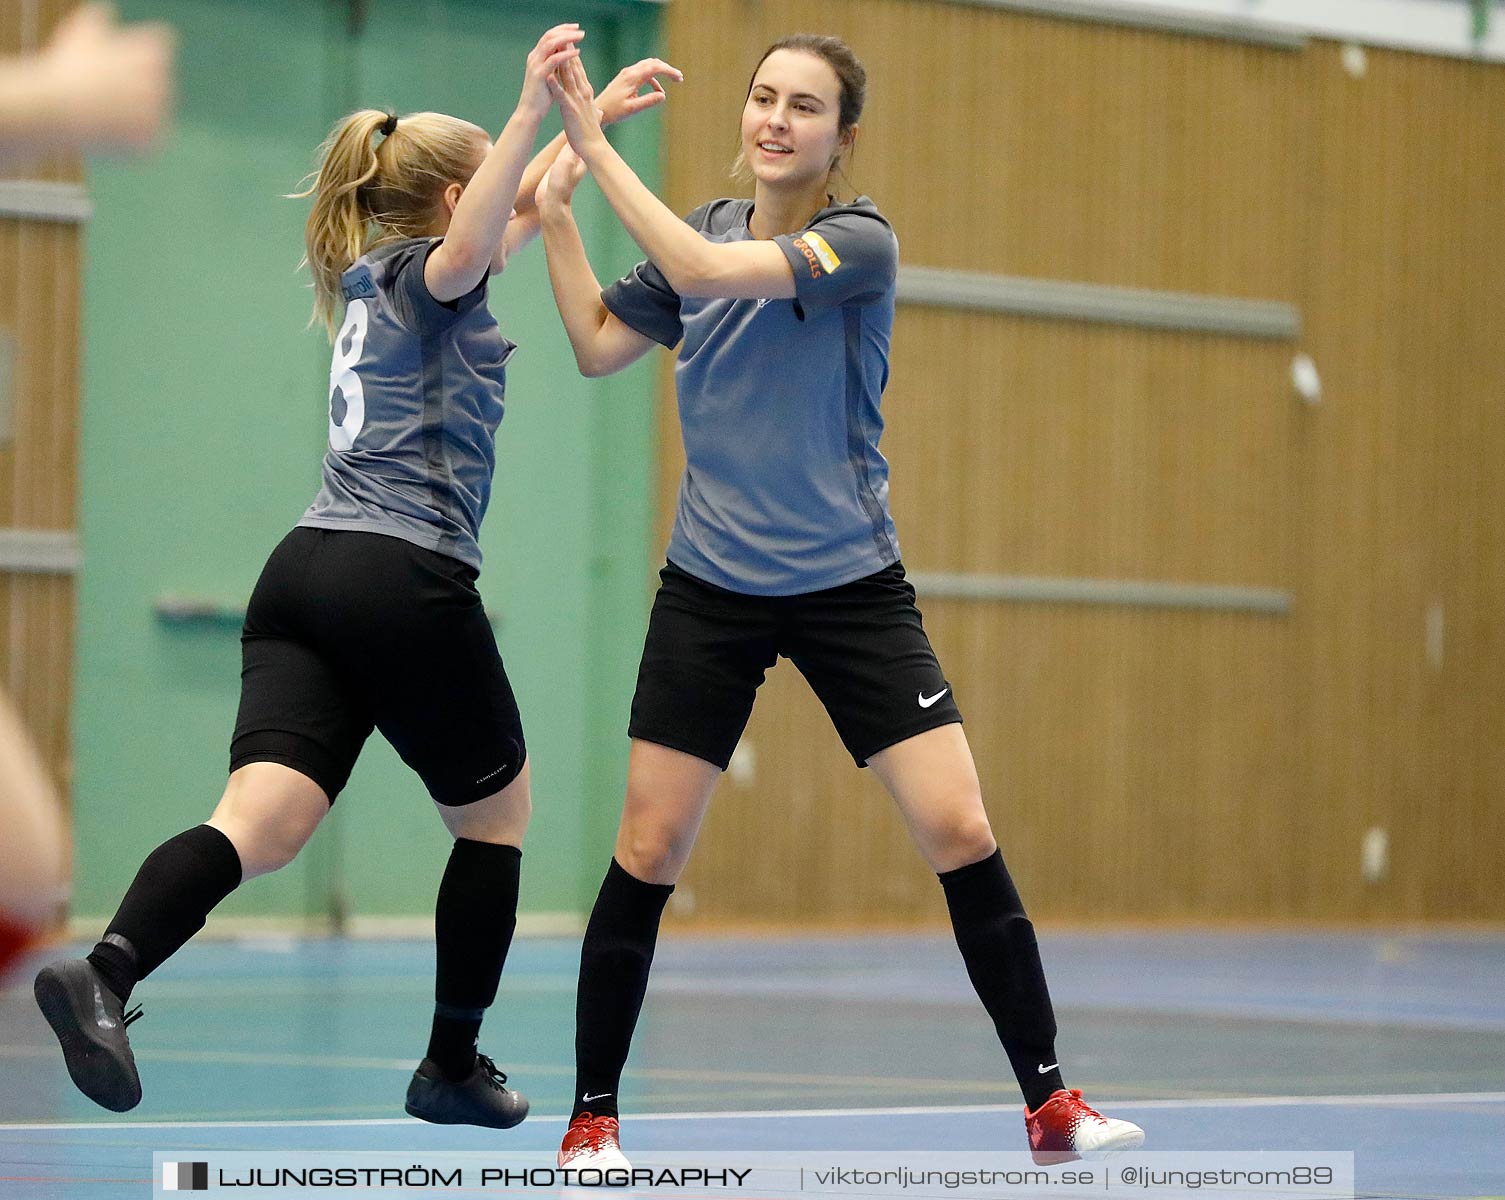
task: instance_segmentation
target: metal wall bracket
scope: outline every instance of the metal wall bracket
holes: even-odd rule
[[[83,184],[33,180],[0,180],[0,217],[40,220],[64,223],[84,223],[92,219],[93,207]]]
[[[11,528],[0,528],[0,572],[75,575],[81,567],[82,557],[76,534],[70,531],[38,530]]]
[[[1166,330],[1215,333],[1249,337],[1294,340],[1301,332],[1301,315],[1295,306],[1283,302],[1130,288],[1098,284],[982,273],[942,268],[901,266],[898,273],[897,300],[904,303],[1036,317],[1075,320]]]
[[[941,599],[1106,605],[1124,607],[1238,612],[1282,616],[1290,613],[1293,600],[1288,592],[1263,588],[1172,582],[1037,577],[913,571],[906,576],[921,595]]]

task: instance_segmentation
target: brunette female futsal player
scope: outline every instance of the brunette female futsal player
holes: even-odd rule
[[[1044,1161],[1139,1146],[1144,1133],[1128,1122],[1103,1117],[1064,1086],[1054,1046],[1056,1027],[1033,930],[993,836],[955,698],[930,646],[904,572],[888,503],[888,467],[879,449],[898,256],[897,238],[871,199],[832,200],[833,177],[856,139],[866,86],[863,66],[840,39],[799,34],[772,45],[752,76],[741,120],[741,155],[754,180],[753,200],[715,199],[681,221],[642,184],[602,135],[585,72],[573,61],[552,82],[570,141],[539,193],[554,292],[580,367],[587,376],[618,371],[657,343],[677,350],[676,383],[687,465],[632,705],[629,782],[616,848],[584,936],[577,1006],[577,1089],[560,1165],[622,1166],[618,1135],[620,1077],[646,987],[661,911],[687,860],[712,791],[747,721],[756,689],[779,654],[789,657],[812,684],[857,765],[872,767],[900,808],[921,853],[940,877],[965,965],[1023,1089],[1030,1148]],[[604,291],[591,271],[568,205],[583,163],[648,259]]]

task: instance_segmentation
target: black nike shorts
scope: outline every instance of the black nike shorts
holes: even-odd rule
[[[848,584],[803,595],[770,597],[741,594],[699,580],[670,562],[661,571],[632,706],[629,736],[689,753],[724,770],[748,721],[757,688],[779,655],[790,659],[810,683],[858,767],[879,751],[915,735],[962,719],[923,627],[914,592],[900,563]]]
[[[383,534],[298,527],[271,554],[250,599],[242,640],[242,689],[229,769],[260,761],[277,762],[300,771],[319,785],[332,803],[344,787],[368,735],[378,728],[441,805],[466,805],[498,792],[520,774],[526,753],[519,712],[476,585],[476,570],[459,560]]]

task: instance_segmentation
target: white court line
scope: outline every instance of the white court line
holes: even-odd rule
[[[1058,994],[1057,1007],[1108,1016],[1136,1013],[1167,1014],[1207,1020],[1231,1019],[1251,1022],[1477,1033],[1505,1033],[1505,1016],[1486,1014],[1381,1010],[1373,1007],[1327,1007],[1322,999],[1296,1004],[1203,997],[1171,1003],[1155,997],[1128,998],[1120,1002],[1100,1003]],[[654,978],[654,989],[672,995],[804,999],[846,1003],[889,1003],[894,995],[870,989],[895,972],[885,967],[849,969],[833,984],[790,979],[729,981],[719,976],[670,971]],[[213,978],[153,981],[152,997],[163,1001],[210,1000],[245,1001],[247,980]],[[348,981],[336,978],[273,980],[256,983],[256,997],[310,1000],[349,994]],[[553,971],[503,980],[503,997],[574,992],[576,976]],[[363,986],[399,996],[426,994],[432,987],[432,978],[424,975],[376,975],[356,979]],[[924,1007],[975,1008],[977,998],[969,990],[943,994],[903,994],[899,1002]],[[0,1001],[30,1001],[32,987],[18,984],[0,990]]]
[[[920,1088],[931,1091],[977,1092],[1000,1086],[999,1080],[967,1080],[869,1076],[817,1075],[709,1069],[644,1068],[635,1072],[637,1078],[666,1082],[767,1084],[876,1090],[899,1087]],[[229,1065],[272,1066],[317,1070],[334,1069],[412,1072],[414,1059],[258,1052],[145,1049],[137,1051],[137,1061]],[[575,1076],[574,1066],[509,1062],[509,1069],[514,1076]],[[55,1046],[30,1046],[0,1043],[0,1058],[51,1058],[57,1054]]]
[[[1157,1099],[1134,1101],[1114,1101],[1113,1108],[1140,1108],[1144,1109],[1210,1107],[1229,1109],[1263,1107],[1312,1106],[1400,1107],[1413,1106],[1429,1107],[1472,1103],[1483,1104],[1505,1104],[1505,1092],[1479,1092],[1475,1093],[1396,1093],[1392,1094],[1271,1097],[1237,1097],[1186,1101]]]
[[[1115,1109],[1176,1109],[1332,1106],[1373,1107],[1434,1107],[1465,1104],[1505,1104],[1505,1092],[1425,1093],[1410,1094],[1249,1097],[1115,1101],[1104,1106]],[[1021,1104],[983,1105],[654,1113],[631,1113],[627,1119],[632,1123],[654,1121],[784,1119],[830,1119],[875,1116],[952,1115],[974,1113],[1019,1113]],[[412,1118],[267,1121],[140,1122],[0,1123],[0,1133],[21,1132],[111,1130],[367,1127],[423,1124]],[[567,1114],[532,1116],[527,1119],[533,1124],[567,1122]]]
[[[1373,1107],[1418,1105],[1425,1107],[1477,1103],[1488,1104],[1505,1103],[1505,1092],[1420,1094],[1194,1098],[1108,1101],[1103,1106],[1114,1109],[1160,1109],[1164,1110],[1210,1108],[1231,1109],[1254,1107],[1302,1107],[1311,1105]],[[1022,1112],[1022,1103],[1010,1104],[900,1107],[629,1114],[630,1122],[676,1120],[822,1118],[914,1115],[1017,1114]]]

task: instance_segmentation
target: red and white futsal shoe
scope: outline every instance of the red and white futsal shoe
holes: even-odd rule
[[[1136,1149],[1144,1143],[1144,1131],[1128,1121],[1105,1117],[1082,1101],[1082,1091],[1059,1089],[1035,1111],[1025,1110],[1026,1125],[1033,1159],[1037,1164],[1046,1165],[1082,1159],[1099,1158],[1116,1151]]]
[[[619,1143],[619,1121],[615,1116],[594,1116],[588,1112],[583,1112],[572,1120],[564,1136],[558,1155],[558,1166],[562,1168],[608,1170],[631,1170],[630,1163],[622,1153]]]

